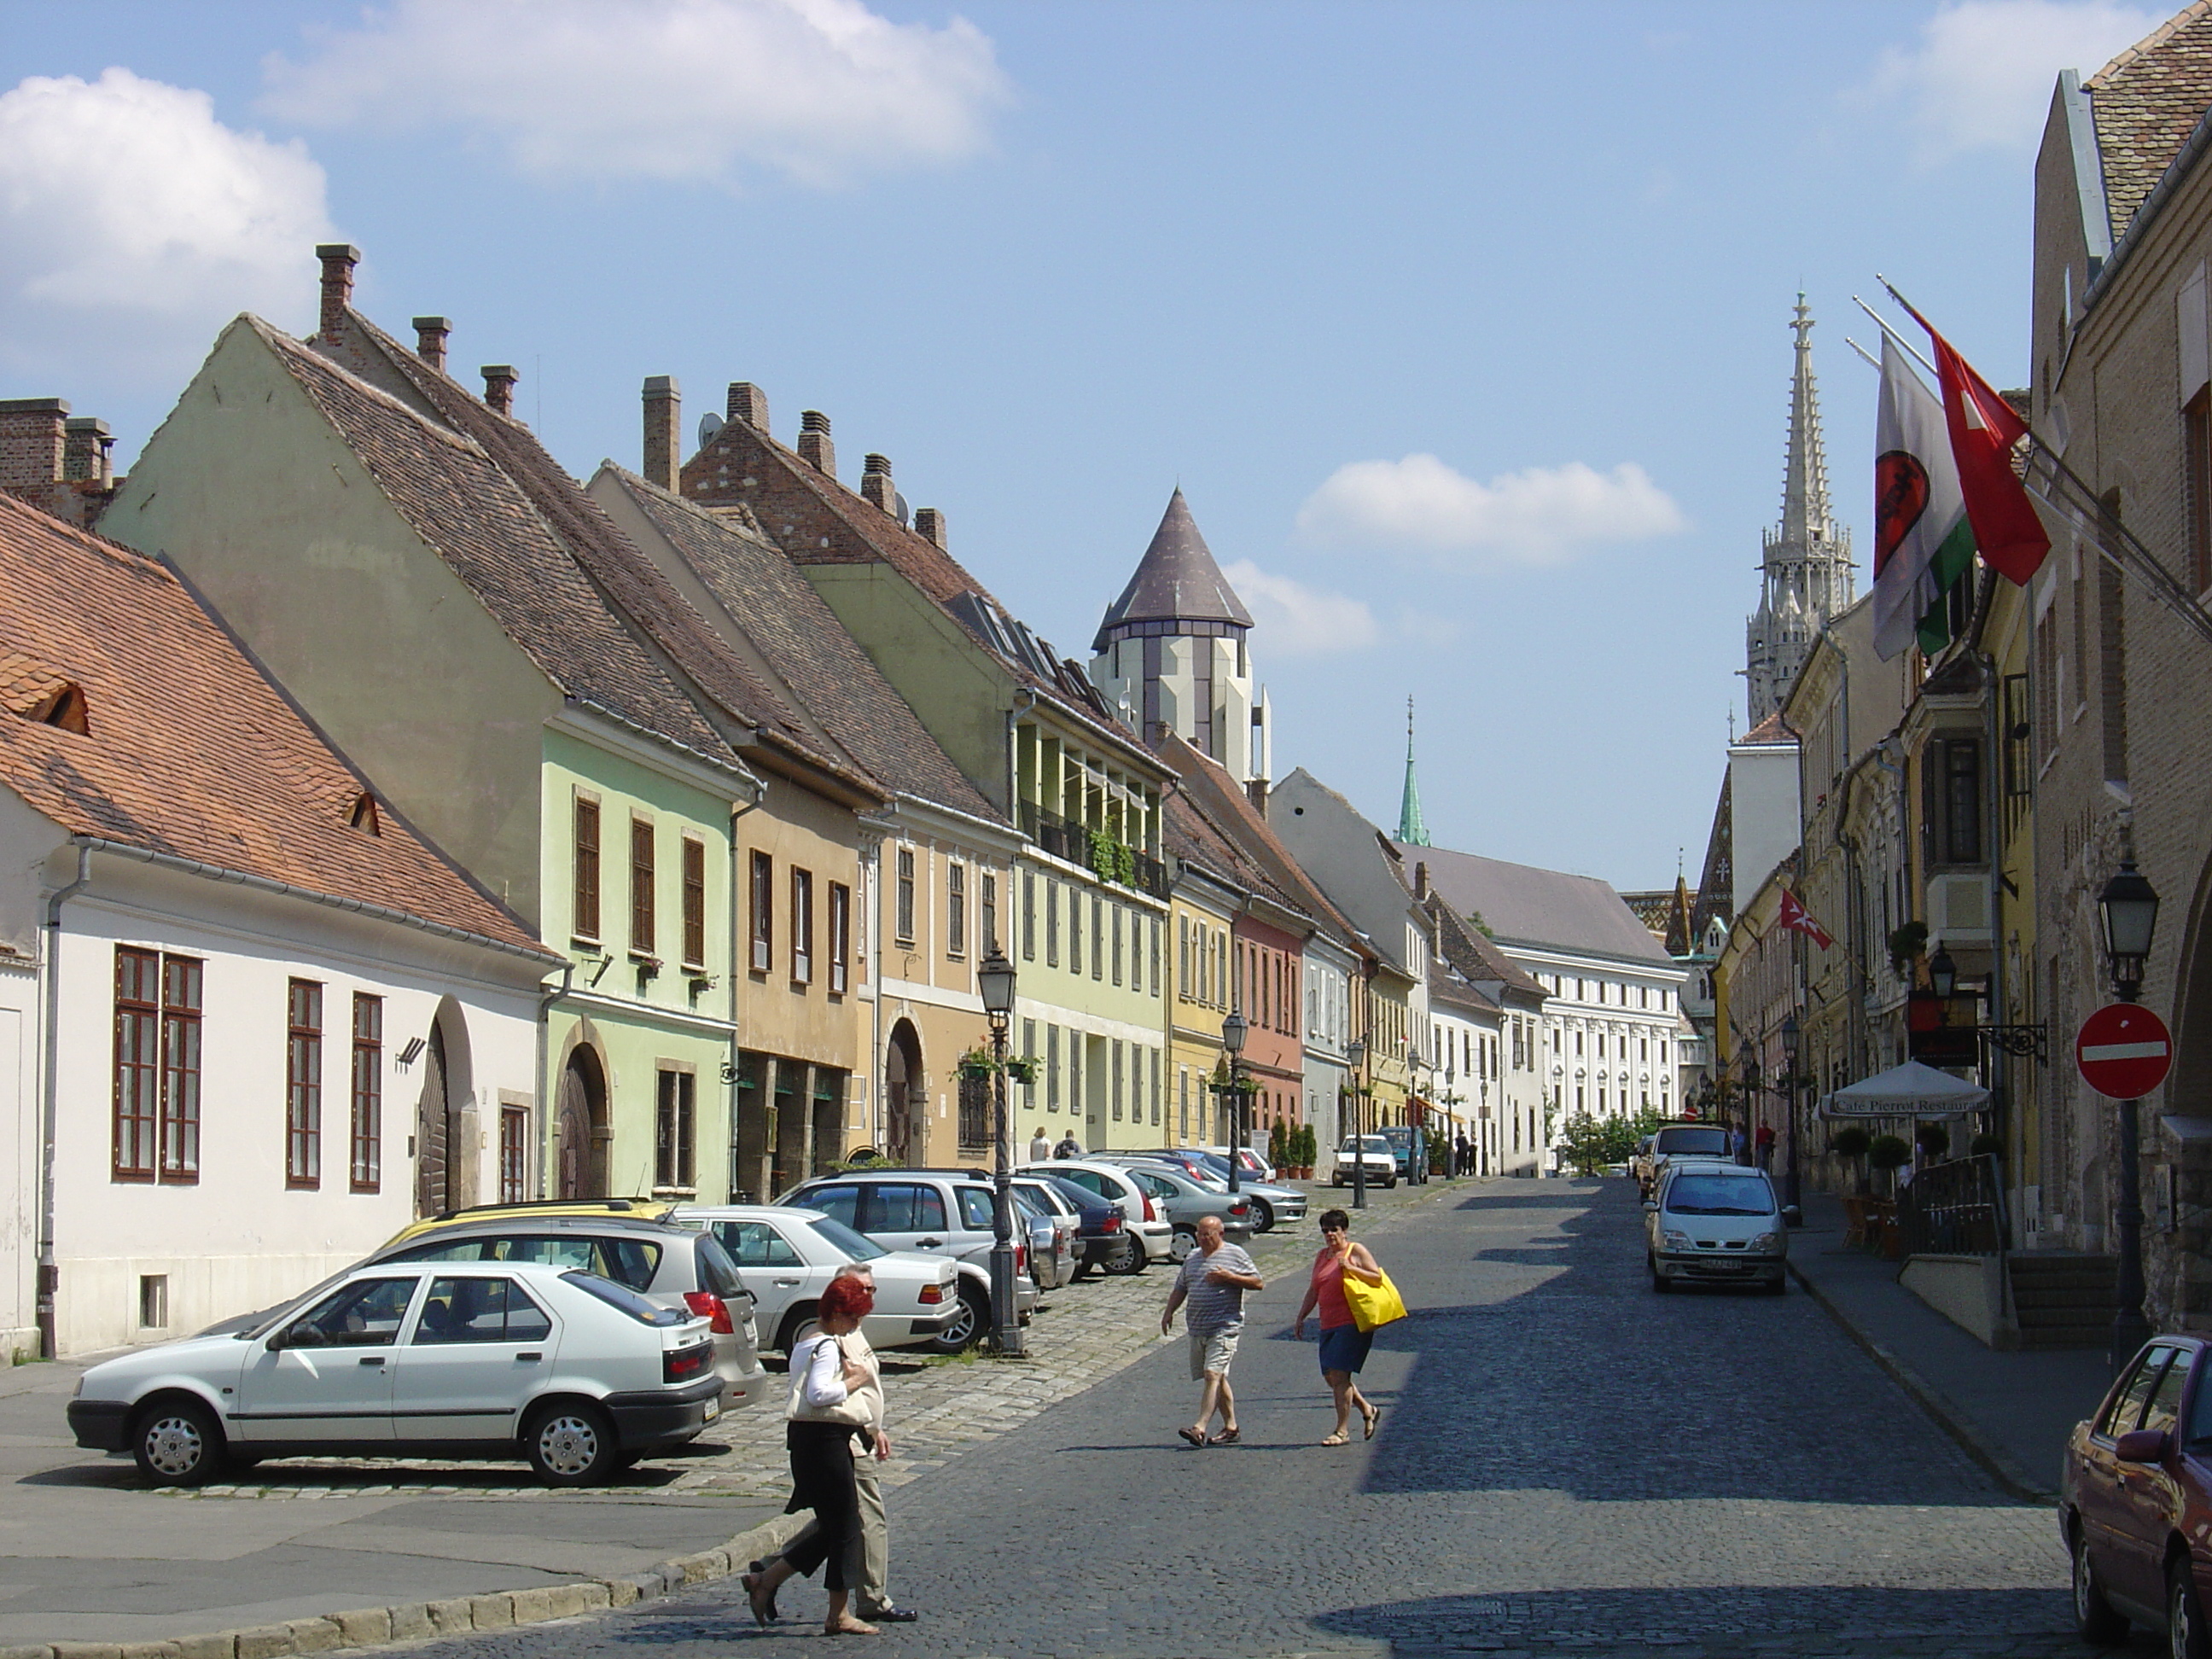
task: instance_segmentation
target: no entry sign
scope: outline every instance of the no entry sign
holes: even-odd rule
[[[2151,1093],[2165,1080],[2172,1064],[2172,1043],[2167,1027],[2156,1013],[2139,1005],[2116,1002],[2099,1009],[2083,1022],[2076,1043],[2077,1066],[2084,1080],[2099,1094],[2115,1099],[2135,1099]]]

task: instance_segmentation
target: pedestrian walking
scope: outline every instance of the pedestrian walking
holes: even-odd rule
[[[1191,1379],[1201,1382],[1200,1408],[1195,1425],[1177,1430],[1179,1436],[1194,1447],[1237,1443],[1241,1437],[1228,1373],[1241,1335],[1244,1293],[1265,1288],[1253,1261],[1243,1248],[1226,1243],[1220,1218],[1207,1214],[1195,1223],[1196,1247],[1184,1261],[1161,1316],[1162,1334],[1170,1334],[1177,1309],[1188,1304],[1185,1322],[1188,1338]],[[1209,1436],[1208,1425],[1218,1409],[1222,1425],[1219,1434]]]
[[[876,1371],[846,1350],[873,1300],[870,1291],[856,1279],[839,1278],[825,1287],[818,1304],[818,1329],[794,1345],[789,1357],[787,1443],[794,1489],[785,1512],[812,1511],[816,1526],[756,1574],[747,1573],[742,1581],[757,1624],[769,1623],[776,1589],[785,1580],[823,1567],[829,1601],[825,1634],[877,1634],[879,1627],[854,1617],[848,1609],[848,1547],[860,1528],[853,1443],[855,1434],[868,1426],[869,1402],[855,1395],[881,1386]]]
[[[1070,1159],[1080,1158],[1083,1154],[1083,1150],[1071,1127],[1054,1149],[1053,1157],[1059,1159]]]
[[[1028,1146],[1028,1161],[1033,1164],[1049,1161],[1054,1154],[1054,1146],[1042,1125],[1039,1123],[1034,1127],[1032,1138]]]
[[[1456,1132],[1454,1152],[1455,1174],[1463,1176],[1472,1172],[1469,1142],[1464,1130]]]
[[[884,1406],[878,1358],[860,1328],[843,1339],[844,1353],[870,1373],[872,1382],[850,1394],[866,1425],[852,1440],[859,1526],[846,1546],[845,1575],[859,1618],[872,1622],[914,1623],[918,1614],[894,1604],[888,1589],[888,1519],[878,1467],[891,1455],[891,1441],[884,1425]],[[872,1304],[876,1288],[872,1267],[860,1261],[842,1266],[832,1278],[853,1279],[863,1286]],[[811,1519],[784,1553],[807,1541],[820,1528],[819,1519]],[[765,1598],[770,1620],[776,1618],[773,1590]],[[765,1563],[752,1563],[754,1575],[765,1574]]]
[[[1771,1124],[1762,1121],[1759,1126],[1754,1137],[1754,1146],[1757,1165],[1761,1170],[1771,1172],[1773,1151],[1777,1137]]]
[[[1294,1322],[1294,1338],[1301,1341],[1307,1317],[1318,1310],[1320,1323],[1320,1365],[1334,1399],[1336,1418],[1334,1431],[1319,1443],[1331,1447],[1347,1444],[1350,1413],[1356,1407],[1364,1419],[1364,1437],[1372,1439],[1382,1410],[1363,1396],[1355,1380],[1370,1349],[1373,1332],[1359,1330],[1345,1294],[1344,1281],[1347,1274],[1370,1286],[1383,1283],[1382,1271],[1367,1248],[1351,1240],[1349,1216],[1343,1209],[1331,1208],[1319,1218],[1323,1243],[1313,1263],[1308,1290]]]
[[[1733,1161],[1739,1164],[1744,1164],[1749,1163],[1747,1141],[1745,1130],[1741,1123],[1733,1128],[1731,1142]]]

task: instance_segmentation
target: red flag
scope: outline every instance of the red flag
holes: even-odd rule
[[[1794,893],[1785,888],[1781,893],[1778,923],[1782,928],[1802,933],[1824,951],[1832,945],[1832,939],[1805,908]]]
[[[2018,585],[2027,585],[2048,554],[2051,542],[2012,464],[2013,447],[2029,429],[2018,415],[1923,318],[1914,313],[1933,342],[1953,454],[1976,544],[1983,562]]]

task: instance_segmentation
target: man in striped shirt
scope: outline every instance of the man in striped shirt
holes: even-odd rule
[[[1237,1443],[1240,1437],[1228,1374],[1242,1331],[1243,1294],[1265,1287],[1252,1260],[1243,1249],[1225,1243],[1223,1224],[1218,1216],[1205,1216],[1195,1224],[1196,1247],[1183,1263],[1162,1316],[1162,1334],[1170,1334],[1176,1310],[1187,1303],[1186,1328],[1188,1334],[1191,1378],[1202,1383],[1200,1413],[1195,1425],[1177,1430],[1180,1436],[1194,1447]],[[1207,1427],[1218,1408],[1222,1425],[1221,1431],[1209,1438]]]

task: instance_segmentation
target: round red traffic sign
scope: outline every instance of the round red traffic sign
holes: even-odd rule
[[[2172,1065],[2172,1042],[2167,1027],[2156,1013],[2139,1005],[2116,1002],[2099,1009],[2084,1021],[2076,1041],[2077,1066],[2082,1077],[2096,1092],[2112,1099],[2135,1099],[2153,1092],[2165,1079]]]

